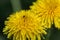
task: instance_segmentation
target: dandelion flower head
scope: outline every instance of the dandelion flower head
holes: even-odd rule
[[[47,28],[51,28],[51,25],[54,24],[56,28],[60,29],[60,0],[36,0],[38,1],[34,2],[32,6],[30,6],[31,10],[35,12],[33,13],[35,13],[39,16],[37,17],[40,17],[41,21],[40,19],[41,22],[40,22],[42,26]]]
[[[30,11],[25,10],[27,11],[23,10],[22,11],[14,13],[15,14],[10,15],[10,18],[9,16],[5,22],[5,28],[3,30],[4,33],[9,35],[6,37],[11,38],[9,37],[13,36],[13,40],[27,40],[25,39],[32,40],[37,40],[35,39],[40,40],[41,40],[41,35],[44,34],[48,34],[45,32],[45,28],[41,27],[40,28],[39,18],[33,13],[29,10]]]

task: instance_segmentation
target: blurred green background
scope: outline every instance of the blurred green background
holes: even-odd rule
[[[14,0],[0,0],[0,40],[12,40],[12,39],[7,39],[7,35],[5,35],[3,33],[2,30],[4,28],[5,25],[4,25],[4,22],[8,16],[10,15],[12,12],[18,11],[23,9],[27,9],[28,11],[30,5],[32,5],[32,2],[35,2],[36,0],[15,0],[15,1]],[[50,32],[49,39],[46,40],[60,40],[60,30],[56,29],[56,28],[54,28],[54,26],[52,26],[52,28],[51,28],[51,32]],[[19,4],[19,5],[16,4]],[[15,3],[15,5],[14,4]],[[16,2],[17,2],[17,3]],[[15,7],[14,7],[15,6]],[[18,6],[19,6],[19,7]],[[18,7],[18,8],[17,8]],[[14,8],[15,8],[15,9]]]

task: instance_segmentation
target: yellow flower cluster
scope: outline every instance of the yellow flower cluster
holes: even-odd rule
[[[32,6],[30,6],[31,11],[32,11],[36,14],[37,14],[39,18],[40,16],[40,22],[41,26],[48,28],[51,28],[51,25],[54,24],[56,28],[60,29],[60,0],[36,0],[38,1],[34,2]]]
[[[30,10],[23,10],[19,12],[17,12],[9,16],[5,22],[5,28],[3,30],[4,33],[9,35],[6,37],[11,38],[9,37],[13,36],[13,40],[27,40],[25,39],[32,40],[37,40],[35,39],[40,40],[41,40],[41,36],[44,34],[48,34],[46,32],[46,28],[51,28],[51,25],[54,24],[56,28],[58,28],[59,30],[60,26],[60,0],[36,0],[38,1],[34,2],[32,6],[30,6]]]
[[[22,10],[22,11],[14,13],[15,14],[9,15],[11,16],[6,19],[9,21],[5,21],[5,29],[4,27],[3,32],[6,32],[4,33],[9,35],[6,37],[11,38],[9,37],[13,36],[13,40],[27,40],[25,39],[32,40],[37,40],[35,39],[41,40],[42,33],[43,34],[48,34],[45,32],[45,28],[41,27],[39,21],[40,20],[37,15],[36,15],[32,12],[29,10],[24,11],[26,10]]]

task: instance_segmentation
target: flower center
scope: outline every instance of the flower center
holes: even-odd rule
[[[48,6],[46,6],[48,11],[50,15],[52,15],[57,7],[57,3],[58,4],[56,0],[51,0],[47,2],[46,5]]]
[[[22,17],[25,18],[25,15]]]
[[[26,15],[23,15],[22,17],[23,21],[22,19],[23,24],[22,22],[23,26],[23,28],[28,27],[29,23],[31,23],[32,20],[30,19],[31,18]]]

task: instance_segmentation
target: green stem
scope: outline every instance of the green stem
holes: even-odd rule
[[[47,35],[46,40],[49,40],[51,34],[51,30],[50,29]]]
[[[21,10],[21,4],[20,0],[11,0],[12,7],[14,12]]]
[[[52,32],[52,28],[48,30],[48,33],[45,40],[49,40]]]

